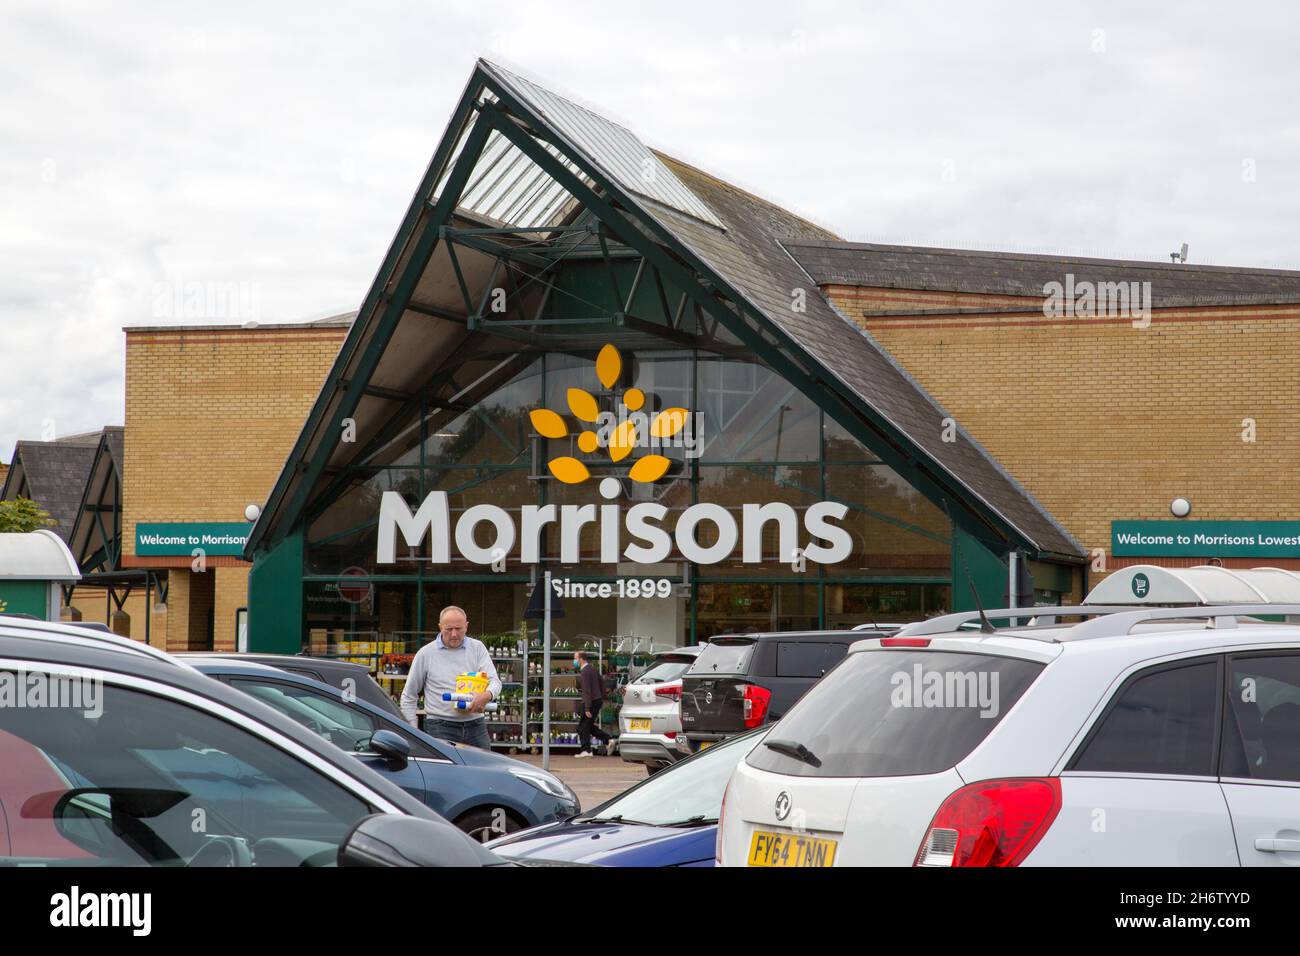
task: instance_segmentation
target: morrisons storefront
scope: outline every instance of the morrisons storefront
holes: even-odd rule
[[[972,606],[972,585],[987,605],[1002,605],[1020,564],[1019,603],[1051,603],[1082,593],[1082,548],[873,342],[834,309],[781,243],[836,238],[800,218],[644,146],[630,131],[492,65],[480,61],[352,330],[250,537],[250,649],[291,652],[364,634],[381,641],[418,641],[436,630],[437,611],[450,603],[466,607],[475,635],[518,633],[533,584],[549,569],[568,614],[555,628],[561,638],[624,637],[661,645],[691,643],[724,631],[830,627],[912,619]]]

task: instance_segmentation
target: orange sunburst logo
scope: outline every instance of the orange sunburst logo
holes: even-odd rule
[[[665,408],[652,418],[639,412],[646,406],[647,396],[641,389],[630,387],[618,396],[618,413],[602,415],[597,398],[581,388],[570,387],[566,396],[569,413],[580,422],[576,442],[580,452],[591,454],[603,448],[613,463],[624,461],[638,448],[647,447],[652,439],[660,441],[674,437],[686,426],[690,413],[684,407]],[[628,478],[641,483],[652,483],[662,477],[673,463],[667,456],[651,453],[636,457],[628,472]],[[606,344],[599,352],[595,365],[597,377],[604,389],[613,389],[623,371],[622,356],[614,345]],[[537,433],[545,438],[560,439],[571,435],[563,415],[546,407],[530,411],[530,420]],[[592,475],[585,462],[570,456],[557,456],[547,462],[548,469],[555,478],[567,484],[579,484]]]

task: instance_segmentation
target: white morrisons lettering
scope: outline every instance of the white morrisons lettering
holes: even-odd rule
[[[725,560],[740,543],[743,563],[761,563],[764,526],[771,522],[777,526],[778,554],[767,559],[796,564],[804,560],[828,565],[846,560],[853,549],[849,532],[835,524],[847,514],[848,507],[840,502],[820,501],[803,510],[803,528],[811,539],[800,543],[799,515],[793,507],[785,503],[743,504],[739,528],[733,514],[718,504],[696,504],[683,510],[671,533],[661,525],[669,509],[657,503],[637,503],[625,511],[620,504],[553,505],[524,505],[520,510],[520,529],[506,508],[481,503],[464,510],[452,530],[446,491],[432,491],[413,514],[400,493],[387,490],[381,499],[378,527],[377,563],[395,564],[398,532],[409,547],[419,548],[427,535],[431,538],[430,563],[450,563],[452,540],[461,556],[472,563],[488,566],[513,553],[518,542],[520,563],[533,565],[540,561],[540,534],[547,525],[559,524],[561,563],[578,563],[581,528],[588,524],[599,525],[600,563],[632,562],[650,564],[667,561],[674,544],[686,560],[705,565]],[[716,539],[712,545],[700,545],[698,530],[702,525],[712,525]],[[489,545],[478,544],[477,530],[481,524],[491,528]],[[623,547],[624,530],[634,541]]]

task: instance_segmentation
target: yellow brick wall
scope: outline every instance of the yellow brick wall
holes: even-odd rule
[[[191,625],[190,572],[173,569],[169,573],[168,599],[166,604],[168,621],[166,642],[164,649],[168,651],[183,651],[191,649]],[[194,644],[202,644],[203,635],[201,631],[194,635]]]
[[[236,611],[240,608],[248,608],[247,589],[249,566],[219,567],[212,570],[215,575],[215,602],[214,649],[218,651],[236,651]]]
[[[345,328],[322,328],[245,330],[232,329],[185,331],[162,329],[128,331],[126,346],[126,392],[123,500],[123,551],[129,562],[134,556],[135,528],[138,522],[193,521],[242,521],[248,503],[264,504],[347,333]],[[197,623],[206,610],[191,606],[192,583],[187,559],[184,567],[173,569],[166,639],[173,650],[200,644],[205,637]],[[214,567],[210,561],[207,574],[215,575],[214,636],[217,647],[234,644],[234,608],[247,605],[247,567]]]
[[[112,623],[106,608],[110,611],[117,608],[106,596],[105,590],[97,588],[78,587],[73,590],[71,606],[81,613],[81,621],[103,623],[111,627]],[[130,616],[131,626],[130,636],[143,641],[145,634],[144,612],[146,607],[144,589],[141,587],[133,590],[123,603],[123,610]],[[156,601],[158,595],[155,589],[153,596]],[[152,631],[152,620],[150,626]]]
[[[881,305],[893,291],[829,287],[825,291],[839,310],[863,327],[1088,549],[1110,549],[1110,521],[1169,518],[1168,503],[1177,495],[1189,498],[1198,519],[1300,519],[1300,306],[1156,309],[1149,329],[1134,328],[1130,320],[1074,318],[1048,320],[1037,303],[1021,314],[863,315],[878,308],[929,309],[929,304]],[[990,297],[941,292],[947,308],[980,308]],[[1256,442],[1243,442],[1243,418],[1256,422]]]

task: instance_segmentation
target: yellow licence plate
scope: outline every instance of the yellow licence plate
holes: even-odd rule
[[[629,718],[629,729],[633,732],[651,732],[652,721],[650,718]]]
[[[829,867],[833,865],[837,841],[798,834],[766,831],[759,830],[753,834],[748,860],[748,866],[771,867]]]
[[[701,741],[699,747],[699,752],[707,749],[714,745],[715,741]]]

